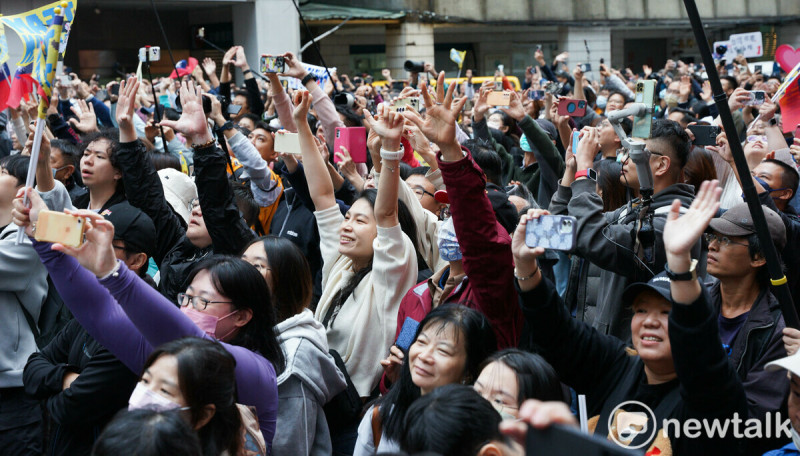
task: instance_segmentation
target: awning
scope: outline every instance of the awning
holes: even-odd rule
[[[348,23],[359,24],[370,23],[374,24],[379,23],[396,23],[407,14],[401,11],[391,11],[317,3],[307,3],[300,6],[302,14],[307,22],[324,23],[328,22],[333,23],[338,23],[348,18],[352,18]]]

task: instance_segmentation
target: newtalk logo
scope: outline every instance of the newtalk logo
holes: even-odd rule
[[[764,420],[740,418],[738,413],[734,414],[732,418],[723,420],[689,419],[682,422],[676,419],[663,419],[660,427],[668,438],[722,438],[730,436],[737,438],[768,438],[784,436],[791,439],[791,421],[787,418],[782,420],[781,413],[767,412]],[[612,440],[620,446],[630,449],[636,449],[641,448],[651,443],[657,431],[656,427],[651,425],[657,422],[653,411],[646,405],[637,401],[626,401],[615,407],[609,416],[608,429],[613,431],[609,433]],[[629,445],[640,435],[648,436],[642,443],[633,446]],[[612,425],[616,415],[616,428]]]

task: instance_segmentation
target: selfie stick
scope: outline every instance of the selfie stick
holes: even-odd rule
[[[646,267],[654,264],[655,258],[654,252],[655,238],[655,233],[652,222],[653,214],[649,210],[654,190],[652,172],[649,164],[651,154],[645,147],[645,142],[639,139],[629,138],[621,126],[621,120],[629,116],[639,117],[650,116],[654,109],[643,103],[633,103],[624,109],[611,112],[607,117],[621,141],[622,146],[627,150],[630,158],[636,166],[640,186],[641,204],[637,207],[638,212],[635,242],[635,248],[638,253],[641,245],[641,259]]]
[[[46,123],[47,110],[51,101],[51,97],[59,51],[59,46],[63,23],[62,11],[67,7],[67,2],[62,2],[60,6],[54,9],[54,14],[48,33],[52,40],[44,43],[46,47],[45,70],[44,81],[39,81],[41,89],[45,96],[40,97],[36,124],[25,186],[34,187],[37,167],[43,133]],[[21,244],[25,237],[25,230],[18,229],[16,239],[16,244]],[[27,206],[29,202],[25,191],[23,198],[23,205]]]
[[[684,0],[684,4],[694,32],[696,42],[704,62],[715,100],[724,129],[728,137],[728,142],[739,176],[742,176],[741,182],[745,198],[752,216],[757,235],[764,254],[772,286],[771,291],[778,300],[787,326],[794,328],[800,328],[800,322],[787,284],[787,280],[780,263],[777,252],[770,235],[762,208],[752,179],[747,177],[751,175],[737,132],[726,97],[719,78],[697,8],[694,0]]]
[[[158,96],[153,83],[150,65],[150,46],[145,46],[145,65],[147,69],[149,79],[153,93],[155,106],[154,111],[154,119],[158,124],[160,130],[164,152],[169,154],[167,142],[161,122],[163,113],[159,114],[159,109]],[[176,77],[178,76],[177,69],[176,71]]]

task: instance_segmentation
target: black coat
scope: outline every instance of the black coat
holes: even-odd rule
[[[157,232],[156,251],[153,257],[160,270],[159,291],[170,300],[176,300],[177,294],[186,290],[186,280],[194,265],[200,260],[213,253],[239,256],[248,242],[255,237],[238,211],[233,192],[227,177],[225,152],[214,146],[194,150],[195,181],[205,223],[212,241],[212,246],[198,248],[188,239],[181,220],[165,199],[160,179],[155,169],[147,158],[144,145],[139,140],[129,143],[122,143],[118,155],[118,163],[122,172],[129,203],[143,211],[153,220]]]
[[[98,435],[116,412],[127,406],[129,398],[138,378],[134,373],[95,340],[73,318],[41,352],[33,353],[28,360],[23,373],[24,388],[27,394],[44,401],[51,423],[49,455],[88,455]],[[80,375],[66,390],[62,390],[63,377],[68,372],[74,372]]]
[[[608,433],[608,418],[615,407],[630,399],[646,403],[654,413],[657,422],[655,428],[660,429],[664,419],[677,419],[682,423],[691,418],[702,420],[731,419],[736,412],[741,419],[747,415],[747,404],[743,386],[721,346],[716,315],[712,308],[709,296],[705,288],[696,302],[689,305],[673,304],[669,319],[668,331],[677,379],[658,385],[647,384],[643,361],[638,356],[629,354],[624,343],[613,336],[601,334],[595,329],[572,318],[551,283],[544,279],[539,286],[528,292],[519,292],[520,304],[540,354],[553,366],[563,382],[587,397],[588,417],[599,415],[595,432],[604,439]],[[743,444],[733,438],[733,433],[729,432],[726,439],[709,439],[703,435],[699,438],[670,437],[674,455],[724,455],[743,454]],[[634,439],[633,445],[640,443],[638,439]],[[648,423],[649,430],[655,423]],[[653,442],[647,442],[645,449]]]

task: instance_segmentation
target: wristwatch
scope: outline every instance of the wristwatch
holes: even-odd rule
[[[215,129],[216,133],[219,134],[227,130],[232,129],[234,128],[234,124],[230,119],[223,124]]]
[[[587,168],[587,169],[576,172],[574,179],[578,180],[576,179],[583,177],[587,177],[587,178],[596,182],[597,180],[597,174],[595,170],[591,168]]]
[[[669,269],[668,264],[665,264],[664,269],[668,278],[673,281],[692,281],[697,280],[697,274],[696,267],[698,263],[698,259],[693,259],[691,263],[688,271],[683,273],[675,273]]]
[[[242,73],[244,75],[245,75],[252,72],[252,70],[248,68],[248,69],[243,70]]]
[[[310,73],[309,73],[304,77],[303,77],[301,81],[301,85],[305,86],[309,81],[314,80],[315,82],[319,80],[318,79],[314,74]]]

